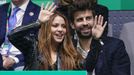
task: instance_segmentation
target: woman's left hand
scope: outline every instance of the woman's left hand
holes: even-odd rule
[[[53,3],[50,4],[50,2],[48,2],[45,7],[44,9],[44,4],[42,2],[41,9],[38,20],[40,21],[38,22],[43,22],[43,23],[49,20],[50,16],[54,14],[55,13],[53,13],[56,8],[56,5]]]

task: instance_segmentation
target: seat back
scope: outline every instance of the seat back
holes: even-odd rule
[[[122,31],[121,29],[120,40],[121,38],[124,42],[126,47],[126,50],[130,58],[131,66],[131,75],[134,75],[134,22],[128,22],[130,23],[125,23],[123,26]]]

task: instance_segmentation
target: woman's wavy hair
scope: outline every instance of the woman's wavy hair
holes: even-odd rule
[[[63,41],[60,45],[61,46],[56,48],[59,53],[61,63],[60,65],[62,70],[71,70],[76,69],[76,66],[78,66],[76,62],[78,62],[79,61],[77,57],[77,53],[78,54],[73,45],[69,31],[69,26],[68,21],[65,16],[64,16],[60,13],[59,12],[55,12],[46,23],[42,23],[41,26],[40,31],[39,29],[38,42],[38,47],[39,53],[43,56],[43,60],[42,64],[41,69],[48,69],[48,67],[51,67],[53,70],[54,68],[52,65],[52,60],[50,51],[54,48],[52,48],[53,43],[52,39],[51,26],[53,21],[56,16],[61,16],[65,21],[66,27],[66,31],[67,31]]]

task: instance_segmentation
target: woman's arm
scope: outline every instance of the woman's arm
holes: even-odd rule
[[[28,25],[18,27],[11,31],[12,32],[8,34],[9,41],[17,48],[25,55],[26,55],[28,51],[32,48],[33,41],[32,40],[36,38],[37,35],[34,33],[32,32],[36,32],[33,30],[38,30],[36,29],[40,27],[39,23],[33,23]]]

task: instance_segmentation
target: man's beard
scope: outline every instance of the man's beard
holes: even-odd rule
[[[92,32],[88,35],[83,36],[85,35],[81,35],[83,34],[79,31],[81,30],[76,30],[77,36],[81,39],[88,39],[92,37]]]

